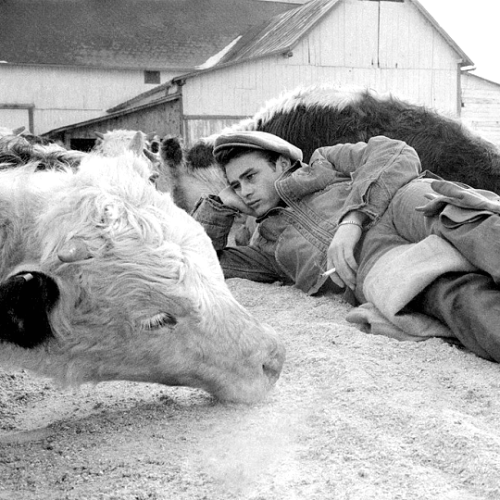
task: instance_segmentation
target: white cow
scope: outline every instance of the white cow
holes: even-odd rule
[[[147,167],[148,176],[151,182],[156,184],[159,180],[160,174],[160,159],[159,152],[160,142],[156,135],[152,134],[146,134],[140,131],[121,129],[113,129],[103,133],[95,132],[97,139],[93,152],[106,157],[114,157],[131,150],[138,156],[142,157],[148,161],[143,164]],[[163,184],[157,187],[162,191],[170,193],[171,189]]]
[[[0,364],[19,366],[58,379],[67,384],[116,380],[142,381],[202,388],[224,401],[251,402],[260,400],[277,381],[284,361],[284,348],[271,328],[258,322],[233,297],[227,287],[215,252],[202,227],[173,203],[169,195],[159,192],[146,180],[137,166],[138,158],[130,152],[115,159],[86,154],[77,170],[36,171],[36,163],[0,171]]]

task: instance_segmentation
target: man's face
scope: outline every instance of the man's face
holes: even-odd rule
[[[276,168],[256,152],[247,154],[230,161],[225,167],[228,180],[230,185],[243,202],[249,207],[256,217],[262,216],[269,210],[277,206],[280,200],[274,184],[282,171],[280,164],[282,157],[278,160]]]

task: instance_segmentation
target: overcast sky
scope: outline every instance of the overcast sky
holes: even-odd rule
[[[500,84],[500,0],[418,0],[424,7],[473,62],[476,67],[474,74],[496,82]]]

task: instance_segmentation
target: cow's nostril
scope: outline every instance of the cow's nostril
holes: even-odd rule
[[[262,365],[263,372],[269,379],[273,384],[279,378],[283,364],[283,362],[280,356],[275,356],[267,362]]]
[[[262,368],[264,373],[273,384],[279,377],[279,373],[281,373],[276,368],[269,365],[264,364]]]
[[[284,346],[279,342],[275,338],[272,345],[270,350],[267,355],[263,360],[262,369],[264,375],[268,378],[270,383],[273,384],[277,381],[280,376],[286,357],[286,350]]]

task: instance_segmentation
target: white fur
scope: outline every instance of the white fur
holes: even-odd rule
[[[234,299],[226,286],[217,257],[209,239],[200,225],[173,203],[169,195],[157,191],[141,174],[137,157],[130,153],[114,158],[87,155],[77,172],[34,172],[31,166],[0,172],[0,207],[2,248],[0,274],[2,280],[19,271],[39,271],[53,278],[59,286],[61,297],[49,318],[55,339],[38,349],[22,349],[6,343],[0,343],[0,362],[16,364],[56,378],[65,383],[122,379],[201,387],[223,399],[250,401],[260,399],[273,384],[262,372],[262,364],[274,364],[278,371],[283,359],[283,350],[272,331],[252,318]],[[57,252],[73,237],[86,243],[91,258],[74,262],[60,262]],[[178,324],[151,330],[144,330],[145,321],[161,313],[168,313],[176,318]]]

